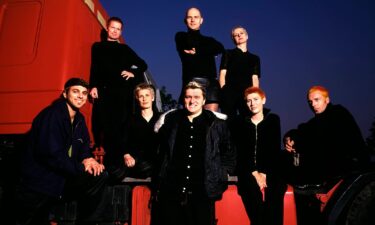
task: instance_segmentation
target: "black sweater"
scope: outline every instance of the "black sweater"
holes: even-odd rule
[[[92,47],[92,57],[90,77],[90,86],[93,87],[102,88],[106,86],[113,87],[121,87],[129,85],[132,79],[128,80],[124,79],[121,75],[122,70],[126,70],[132,72],[136,77],[141,75],[147,69],[147,65],[144,60],[139,57],[128,45],[119,43],[115,41],[104,41],[94,43]]]
[[[217,75],[215,57],[216,56],[224,52],[224,48],[222,44],[213,38],[201,35],[199,30],[197,31],[190,30],[187,32],[180,32],[176,33],[175,37],[176,47],[182,63],[183,79],[184,84],[189,81],[194,77],[201,77],[213,79],[216,79]],[[193,55],[185,53],[184,50],[190,50],[194,47],[197,53]]]
[[[234,129],[234,134],[236,141],[238,152],[238,163],[237,172],[238,176],[250,176],[253,171],[261,172],[266,174],[277,172],[279,163],[278,161],[281,150],[281,143],[280,120],[278,115],[269,112],[265,109],[265,115],[263,120],[257,125],[252,123],[250,117],[242,117],[236,121],[236,129]]]

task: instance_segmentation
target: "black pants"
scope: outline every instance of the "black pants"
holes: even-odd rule
[[[269,225],[283,225],[283,217],[284,197],[287,185],[280,179],[274,176],[267,175],[267,187],[264,192],[265,196],[263,202],[263,195],[258,186],[254,177],[249,175],[244,182],[240,177],[239,188],[241,197],[247,214],[251,222],[251,225],[258,225],[262,224]]]
[[[125,125],[128,121],[129,117],[134,111],[134,100],[133,93],[134,87],[130,85],[125,87],[117,87],[101,88],[99,91],[99,98],[95,100],[92,113],[92,128],[95,145],[104,147],[106,154],[104,158],[104,165],[107,167],[113,165],[117,159],[122,158],[122,154],[121,148],[123,148],[124,139],[127,135]]]
[[[228,119],[232,119],[236,117],[238,115],[245,116],[249,115],[249,111],[248,106],[247,106],[243,96],[243,93],[245,89],[237,88],[229,88],[225,86],[221,89],[220,102],[220,106],[221,112],[227,115]]]
[[[160,214],[160,220],[158,224],[165,225],[213,225],[215,220],[214,205],[214,201],[210,200],[206,197],[198,196],[194,196],[194,194],[188,194],[182,199],[176,196],[166,196],[161,195],[159,200],[158,211]]]
[[[294,191],[295,203],[296,201],[297,220],[297,224],[300,225],[310,225],[323,224],[323,218],[322,214],[320,210],[321,203],[318,198],[317,200],[316,194],[306,194],[295,192]]]
[[[124,178],[128,177],[141,179],[145,179],[152,176],[153,168],[153,163],[149,161],[143,160],[138,160],[134,167],[128,168],[130,167],[125,166],[125,164],[123,158],[121,157],[118,163],[115,163],[107,167],[106,168],[109,174],[109,184],[113,185],[117,184],[121,184]]]
[[[95,177],[86,173],[81,176],[70,179],[67,180],[64,191],[63,199],[59,199],[33,190],[27,187],[18,187],[17,191],[16,202],[17,215],[16,222],[17,225],[50,225],[49,220],[56,219],[53,214],[55,206],[61,201],[68,201],[77,200],[78,202],[77,216],[78,224],[82,222],[96,221],[100,220],[101,212],[103,209],[101,203],[104,189],[108,175],[105,173]]]

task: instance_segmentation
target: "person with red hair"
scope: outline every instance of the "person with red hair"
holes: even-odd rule
[[[283,201],[286,185],[281,178],[280,170],[278,164],[278,160],[281,153],[281,142],[280,119],[278,115],[271,113],[269,109],[263,108],[266,101],[266,96],[263,90],[257,87],[249,87],[244,92],[244,99],[246,103],[248,112],[245,116],[239,116],[235,121],[235,127],[233,130],[235,141],[237,145],[238,155],[237,159],[238,165],[237,169],[238,183],[238,190],[252,225],[268,224],[279,225],[283,225]]]
[[[320,187],[327,182],[332,181],[358,169],[365,164],[367,157],[365,150],[365,144],[360,130],[355,120],[349,111],[341,105],[335,105],[331,103],[328,89],[322,86],[313,86],[308,90],[307,95],[308,103],[315,116],[307,122],[299,125],[297,129],[294,129],[287,132],[284,138],[285,149],[295,155],[295,166],[290,175],[291,181],[300,192],[295,192],[295,196],[297,208],[297,216],[298,224],[322,224],[322,217],[320,213],[320,201],[316,198],[315,194],[298,194],[304,192],[302,187]]]

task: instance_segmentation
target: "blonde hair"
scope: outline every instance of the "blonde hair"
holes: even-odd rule
[[[329,97],[329,93],[328,89],[324,88],[326,87],[320,86],[312,86],[308,91],[307,95],[307,99],[309,95],[314,92],[319,91],[323,96],[324,97],[326,98]]]
[[[203,97],[205,100],[206,98],[206,91],[204,86],[199,83],[195,81],[190,81],[184,88],[184,94],[186,94],[186,90],[189,89],[200,89],[202,91]]]
[[[150,90],[151,93],[154,98],[155,94],[155,89],[153,85],[146,83],[141,83],[137,85],[134,90],[134,94],[135,98],[139,98],[137,97],[140,90],[146,90],[144,89]]]

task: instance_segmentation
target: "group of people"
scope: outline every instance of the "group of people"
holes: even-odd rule
[[[49,224],[51,209],[59,199],[78,199],[78,224],[90,224],[100,219],[103,191],[106,185],[119,183],[126,177],[152,177],[153,205],[153,223],[164,225],[209,225],[215,222],[214,204],[227,188],[228,175],[238,175],[238,190],[252,225],[273,224],[283,225],[283,201],[287,181],[296,184],[321,183],[357,169],[364,158],[363,152],[364,142],[355,120],[343,106],[330,104],[328,90],[320,86],[314,86],[308,91],[307,100],[316,117],[281,137],[280,117],[264,107],[267,94],[259,87],[260,69],[260,58],[247,50],[248,35],[244,27],[236,26],[231,32],[236,48],[226,51],[222,44],[213,38],[202,35],[199,29],[204,20],[198,8],[191,8],[186,11],[185,20],[188,32],[177,32],[175,38],[177,51],[182,63],[182,89],[180,97],[181,108],[169,111],[161,115],[154,107],[155,95],[154,87],[141,81],[142,73],[147,70],[147,64],[128,45],[120,43],[123,24],[120,18],[113,17],[108,20],[106,40],[95,43],[92,48],[92,63],[89,83],[77,77],[67,80],[61,98],[42,111],[34,120],[29,135],[29,142],[23,157],[21,178],[17,193],[17,203],[19,210],[17,224]],[[89,133],[83,116],[79,111],[90,95],[94,101],[92,123],[95,145],[105,147],[104,166],[95,161],[90,151]],[[309,220],[300,216],[311,210],[311,205],[303,198],[297,198],[298,225],[308,224]],[[215,56],[222,54],[218,80],[215,60]],[[299,153],[298,164],[294,163],[289,169],[288,159]],[[282,151],[282,140],[286,151]]]

